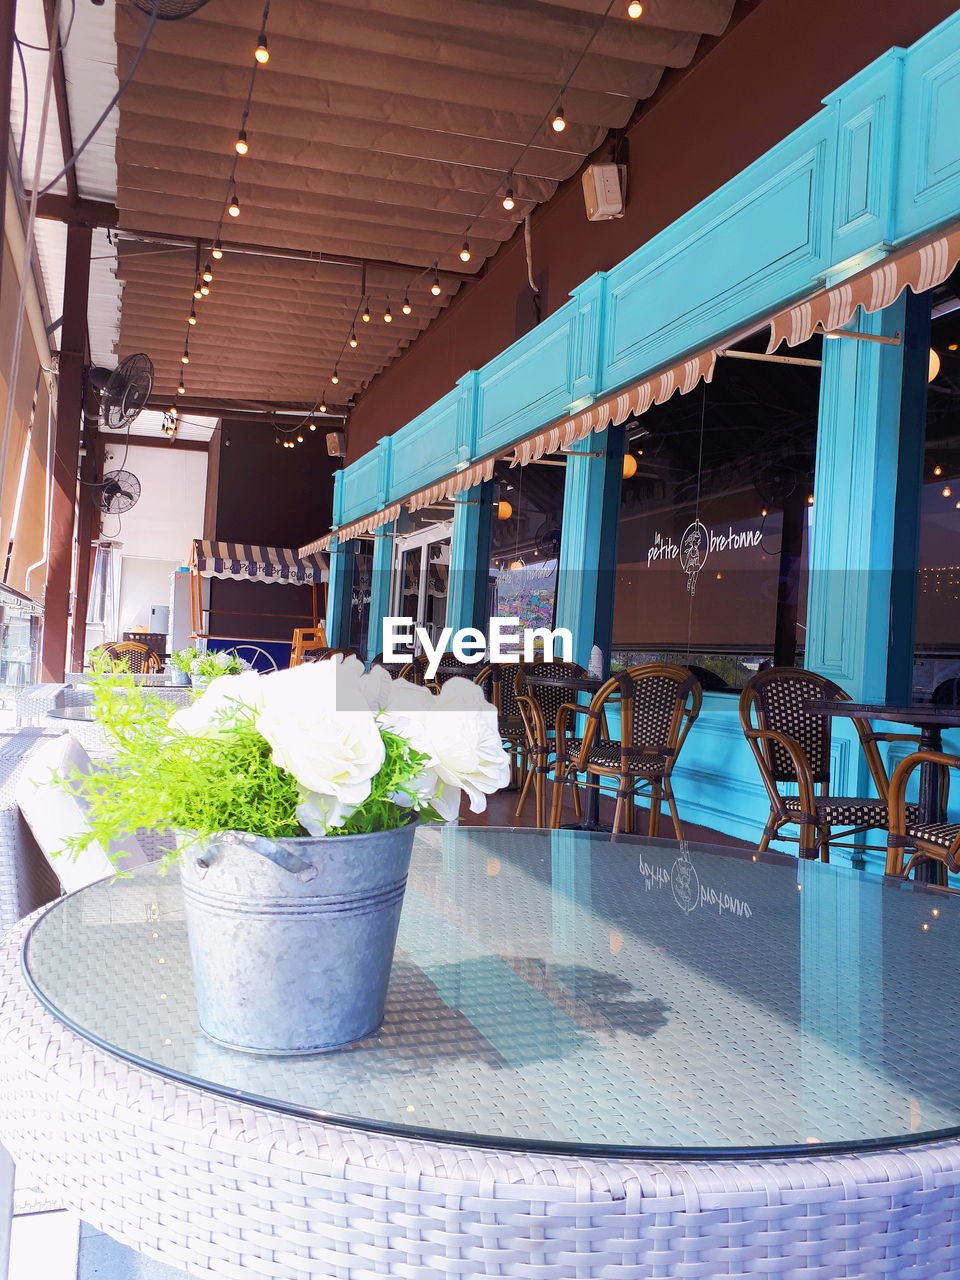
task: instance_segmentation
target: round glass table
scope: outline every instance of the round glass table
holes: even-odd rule
[[[77,1207],[91,1222],[154,1255],[212,1274],[249,1245],[251,1276],[511,1275],[536,1276],[742,1275],[753,1257],[765,1276],[943,1276],[944,1258],[960,1258],[960,1102],[950,1070],[960,1045],[955,973],[960,949],[960,902],[946,894],[847,869],[787,858],[567,830],[552,832],[449,827],[424,829],[416,842],[384,1026],[378,1034],[344,1051],[290,1059],[242,1054],[209,1042],[197,1028],[178,880],[151,867],[64,898],[7,941],[4,964],[23,968],[0,1004],[0,1084],[29,1099],[25,1130],[0,1100],[0,1138],[16,1152],[39,1138],[51,1175],[72,1188]],[[316,1270],[270,1261],[284,1233]],[[510,1270],[510,1261],[537,1255],[543,1268]],[[227,1223],[210,1238],[210,1213]]]

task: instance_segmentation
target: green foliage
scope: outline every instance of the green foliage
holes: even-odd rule
[[[193,646],[189,646],[170,654],[169,661],[174,668],[186,674],[190,673],[192,664],[199,656],[197,649]]]
[[[188,665],[186,669],[191,675],[208,680],[216,678],[223,675],[238,674],[247,669],[247,664],[234,654],[223,651],[209,651],[202,654],[194,652],[192,661]]]
[[[67,852],[77,852],[96,841],[106,848],[142,827],[187,832],[187,843],[230,829],[275,839],[306,836],[295,814],[301,796],[294,776],[273,763],[270,745],[256,730],[253,712],[225,715],[222,731],[203,737],[187,736],[169,724],[177,706],[121,672],[96,674],[92,679],[94,713],[109,740],[113,755],[108,762],[97,762],[87,775],[76,774],[63,784],[89,805],[87,830],[68,846]],[[413,812],[389,797],[398,793],[416,798],[411,786],[426,760],[404,739],[383,729],[386,759],[373,783],[370,796],[334,834],[358,834],[401,827],[413,819]],[[427,821],[439,820],[432,808],[419,810]]]

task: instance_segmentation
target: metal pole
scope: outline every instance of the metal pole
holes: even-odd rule
[[[14,0],[0,0],[0,248],[4,243],[5,191],[9,164],[10,112],[16,4]],[[2,253],[0,253],[0,273],[2,273]],[[2,285],[2,274],[0,274],[0,285]]]

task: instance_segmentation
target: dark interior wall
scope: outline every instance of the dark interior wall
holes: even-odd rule
[[[323,432],[307,433],[305,442],[292,451],[277,446],[272,429],[261,423],[225,420],[211,441],[210,470],[216,475],[216,488],[208,487],[205,532],[212,539],[294,548],[308,543],[329,529],[332,512],[333,471],[340,462],[327,456]],[[308,624],[311,613],[311,590],[307,587],[213,579],[211,583],[210,634],[289,641],[294,626]]]
[[[579,176],[573,179],[533,216],[533,270],[541,285],[544,317],[563,305],[572,289],[596,271],[609,269],[747,166],[820,109],[822,98],[890,47],[910,45],[956,9],[952,0],[803,0],[741,0],[733,26],[686,70],[667,77],[629,133],[628,205],[624,219],[592,224],[585,219]],[[465,372],[483,366],[533,324],[522,239],[516,235],[489,264],[485,278],[471,282],[423,335],[369,386],[353,411],[348,434],[348,461],[356,459],[450,390]]]

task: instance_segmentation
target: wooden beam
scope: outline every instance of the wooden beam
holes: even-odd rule
[[[165,438],[149,436],[141,436],[131,433],[129,440],[130,448],[147,448],[176,449],[184,451],[208,452],[208,441],[176,438],[172,440]],[[120,434],[114,444],[125,446],[125,437]],[[113,442],[107,437],[105,444],[108,446]],[[105,438],[101,434],[101,442]]]
[[[92,573],[92,544],[100,536],[101,514],[96,499],[99,492],[94,486],[102,479],[104,468],[104,437],[95,424],[87,423],[84,428],[85,451],[80,463],[80,481],[77,516],[77,543],[73,619],[71,642],[71,671],[83,671],[86,645],[86,621]]]
[[[59,363],[49,549],[46,568],[45,607],[41,651],[41,680],[61,681],[66,669],[68,624],[73,565],[74,530],[77,502],[79,452],[81,428],[92,230],[88,226],[69,225],[67,235],[64,287],[64,309]]]
[[[55,0],[43,0],[47,30],[48,42],[55,47],[53,70],[53,85],[64,166],[73,158],[74,145],[68,97],[66,76]],[[74,204],[79,197],[75,166],[71,165],[64,176],[67,186],[69,200]]]
[[[296,424],[297,416],[308,417],[314,408],[313,404],[306,405],[287,402],[230,401],[213,397],[197,397],[188,395],[163,398],[153,394],[145,405],[149,409],[165,412],[175,405],[180,414],[217,418],[254,419],[269,425],[284,425],[290,427]],[[328,406],[328,413],[315,415],[318,427],[327,419],[338,421],[346,418],[348,410],[346,406]]]
[[[73,201],[64,195],[49,193],[38,197],[37,208],[37,218],[96,228],[117,228],[120,213],[115,206],[109,203],[79,198]]]
[[[4,186],[7,179],[8,170],[10,131],[10,112],[16,0],[0,0],[0,180],[0,189]],[[4,246],[4,218],[6,202],[3,198],[0,202],[0,247]],[[2,271],[2,259],[4,255],[0,252],[0,271]]]

